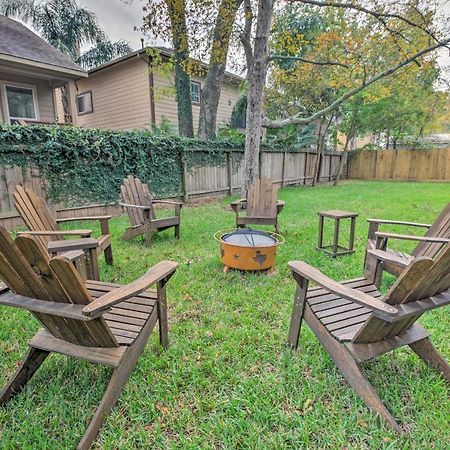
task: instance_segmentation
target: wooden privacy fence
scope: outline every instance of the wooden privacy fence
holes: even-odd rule
[[[243,150],[234,150],[227,153],[226,164],[217,166],[205,165],[194,167],[189,170],[185,169],[184,184],[183,188],[185,200],[204,197],[239,194],[243,178],[243,164],[240,164],[237,171],[233,170],[232,153],[239,152],[243,157]],[[308,185],[312,184],[317,156],[315,152],[269,151],[261,151],[259,163],[261,176],[269,177],[275,183],[282,187],[297,185]],[[340,152],[323,155],[320,164],[319,182],[325,182],[334,180],[342,156]],[[346,179],[346,167],[341,177]]]
[[[350,155],[348,163],[348,179],[355,179],[403,180],[420,181],[450,181],[450,148],[435,148],[433,149],[406,149],[390,150],[368,151],[357,151]]]
[[[226,163],[221,165],[204,164],[184,169],[184,173],[182,190],[185,201],[193,201],[203,198],[238,194],[242,183],[243,167],[233,168],[232,153],[236,152],[243,157],[243,150],[233,150],[226,153]],[[311,185],[317,156],[314,152],[270,151],[263,151],[260,155],[260,174],[270,178],[281,187],[297,185]],[[22,169],[17,166],[0,167],[0,224],[8,229],[13,229],[24,224],[14,208],[13,194],[18,183],[32,189],[40,196],[47,200],[46,181],[42,179],[36,169]],[[114,204],[102,205],[97,204],[83,206],[75,208],[66,208],[62,205],[51,205],[55,212],[57,218],[78,217],[107,214],[118,215],[123,213],[122,209]],[[319,182],[325,182],[334,180],[341,157],[340,153],[323,155],[320,166]],[[341,177],[346,179],[346,169]],[[119,187],[116,194],[119,196]],[[149,181],[151,186],[151,180],[142,180]]]

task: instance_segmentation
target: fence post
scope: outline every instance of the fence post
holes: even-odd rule
[[[332,166],[333,156],[331,153],[329,156],[330,161],[329,168],[329,181],[332,181]]]
[[[259,176],[261,179],[262,175],[262,154],[263,152],[261,148],[258,155],[258,168]]]
[[[227,157],[227,169],[228,189],[228,195],[231,196],[232,194],[232,157],[231,150],[226,153]]]
[[[285,187],[285,172],[286,160],[287,152],[285,151],[283,152],[282,167],[282,177],[281,186],[282,188]]]
[[[189,197],[187,182],[188,175],[186,161],[184,156],[180,151],[180,156],[182,168],[182,181],[183,201],[186,203],[188,200],[188,195]]]
[[[308,158],[309,152],[306,152],[305,154],[305,158],[304,171],[303,184],[306,185],[307,176],[308,162]]]

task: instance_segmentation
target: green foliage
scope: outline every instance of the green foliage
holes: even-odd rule
[[[228,139],[232,142],[236,143],[238,145],[244,145],[245,139],[245,133],[238,129],[234,128],[222,127],[224,128],[219,128],[218,133],[219,138],[224,138]]]
[[[81,55],[81,56],[76,62],[80,64],[84,69],[89,70],[107,62],[127,54],[133,51],[132,47],[126,41],[122,40],[115,42],[111,41],[104,36],[96,42],[96,45]]]
[[[312,123],[303,127],[296,125],[290,125],[280,129],[267,129],[267,144],[276,145],[286,145],[293,149],[298,150],[308,148],[317,144],[316,123]]]
[[[188,171],[199,165],[223,165],[226,161],[224,149],[231,150],[239,146],[231,140],[222,140],[211,142],[202,142],[145,130],[122,132],[54,126],[41,126],[25,127],[18,125],[1,125],[0,127],[0,164],[14,164],[24,168],[28,167],[37,168],[48,183],[49,197],[55,202],[60,202],[68,205],[95,203],[105,203],[117,201],[121,184],[124,177],[130,174],[137,176],[150,185],[155,197],[171,197],[180,196],[183,191],[183,161]]]

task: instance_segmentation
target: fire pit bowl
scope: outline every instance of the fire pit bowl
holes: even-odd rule
[[[224,272],[228,272],[231,268],[244,271],[258,271],[270,269],[274,267],[277,247],[284,242],[284,238],[280,235],[260,230],[250,229],[234,229],[215,232],[214,238],[220,243],[221,261],[224,267]]]

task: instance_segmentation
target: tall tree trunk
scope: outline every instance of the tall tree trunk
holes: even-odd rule
[[[341,177],[343,169],[347,161],[349,148],[350,143],[356,134],[356,130],[357,116],[359,107],[359,103],[357,102],[354,107],[352,113],[351,123],[349,131],[347,135],[344,147],[338,168],[334,181],[333,186],[337,186]]]
[[[317,173],[319,172],[320,168],[320,163],[321,153],[322,143],[323,129],[325,121],[326,120],[322,117],[319,121],[318,133],[317,135],[316,156],[317,156],[315,161],[312,180],[312,186],[316,186]]]
[[[188,34],[186,22],[185,0],[166,0],[167,9],[171,24],[175,63],[175,82],[177,103],[178,121],[178,127],[180,135],[190,137],[194,137],[191,91],[190,77],[187,71],[189,60]]]
[[[269,52],[269,34],[271,26],[274,5],[273,0],[259,0],[257,21],[253,55],[251,63],[248,68],[248,84],[245,145],[244,162],[243,195],[246,195],[248,187],[259,175],[259,158],[262,130],[262,119],[264,92]]]
[[[218,12],[214,31],[208,71],[201,93],[200,113],[198,134],[200,139],[205,140],[209,139],[212,140],[216,138],[217,114],[222,82],[226,66],[230,39],[236,15],[239,8],[243,0],[222,0]]]
[[[323,155],[325,148],[326,135],[333,119],[334,115],[333,114],[327,122],[325,118],[321,118],[320,121],[318,136],[317,153],[317,158],[315,164],[314,173],[312,182],[312,186],[315,186],[320,180],[320,176],[321,162],[323,158]]]

